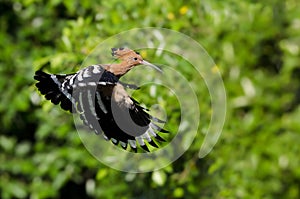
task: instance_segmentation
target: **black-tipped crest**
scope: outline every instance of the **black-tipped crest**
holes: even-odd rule
[[[137,56],[141,61],[142,59],[143,58],[139,55],[141,54],[128,48],[122,47],[118,48],[111,48],[112,52],[112,56],[117,57],[115,58],[122,59],[124,57],[133,57]]]
[[[131,50],[127,48],[122,47],[118,48],[111,48],[112,52],[112,56],[119,58],[120,57],[132,51],[133,50]]]

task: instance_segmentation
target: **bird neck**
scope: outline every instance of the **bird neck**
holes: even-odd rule
[[[120,62],[122,63],[116,63],[108,65],[105,66],[105,69],[110,72],[112,73],[118,77],[120,77],[127,73],[133,66],[134,65],[129,65],[129,64],[125,62]]]

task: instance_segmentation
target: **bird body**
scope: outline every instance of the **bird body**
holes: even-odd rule
[[[145,108],[141,107],[138,102],[131,97],[124,88],[138,89],[135,85],[123,83],[118,79],[134,67],[141,64],[148,65],[160,71],[160,69],[146,61],[136,52],[127,48],[112,48],[112,55],[122,61],[119,63],[91,65],[75,73],[66,75],[48,74],[42,71],[36,71],[34,78],[38,81],[36,85],[40,92],[49,100],[56,105],[60,104],[61,108],[70,112],[79,114],[85,125],[89,126],[97,134],[103,133],[104,138],[111,141],[116,145],[120,144],[126,150],[128,143],[136,153],[138,143],[140,147],[149,152],[146,142],[155,147],[158,147],[155,141],[166,141],[158,135],[158,132],[166,133],[168,132],[156,124],[165,122],[150,115]]]

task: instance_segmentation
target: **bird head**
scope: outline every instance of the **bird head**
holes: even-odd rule
[[[120,48],[112,48],[112,56],[120,60],[121,60],[121,67],[129,67],[130,69],[135,66],[140,65],[146,65],[151,67],[160,72],[162,72],[162,70],[158,67],[144,60],[140,54],[139,53],[128,48],[124,48],[122,47]]]

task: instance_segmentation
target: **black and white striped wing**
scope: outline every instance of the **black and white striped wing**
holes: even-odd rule
[[[125,150],[129,144],[131,149],[136,152],[139,145],[143,150],[150,151],[146,143],[158,148],[157,142],[162,142],[166,141],[159,135],[160,132],[167,133],[167,131],[157,125],[156,123],[164,123],[164,122],[151,116],[146,109],[142,107],[132,98],[123,98],[124,101],[116,101],[114,98],[114,94],[118,86],[114,87],[113,92],[111,97],[106,96],[103,91],[103,88],[98,86],[97,89],[87,86],[85,89],[78,93],[78,97],[79,106],[78,104],[80,117],[87,126],[94,130],[97,134],[103,132],[103,135],[106,140],[111,140],[113,144],[117,145],[120,144]]]
[[[36,86],[41,93],[41,94],[45,95],[46,99],[57,105],[60,104],[61,108],[68,111],[72,112],[76,112],[77,101],[73,96],[73,92],[77,92],[78,89],[86,88],[84,87],[89,86],[103,85],[103,86],[116,84],[118,82],[118,78],[111,73],[105,70],[99,65],[92,65],[77,72],[73,74],[62,74],[58,75],[54,74],[49,74],[42,71],[36,71],[34,78],[37,81]]]
[[[164,133],[168,132],[154,123],[162,123],[162,121],[153,117],[133,99],[129,97],[124,89],[128,85],[120,82],[116,76],[97,65],[92,65],[74,74],[64,75],[54,75],[45,73],[41,71],[37,71],[34,78],[39,81],[36,85],[39,90],[46,98],[55,104],[59,104],[64,109],[73,113],[78,112],[85,125],[89,126],[97,134],[103,133],[104,138],[112,141],[115,145],[120,144],[125,150],[129,144],[134,151],[137,151],[138,145],[145,150],[149,151],[146,142],[155,147],[157,147],[156,141],[166,141],[157,134],[160,132]],[[118,99],[116,92],[120,94]]]

